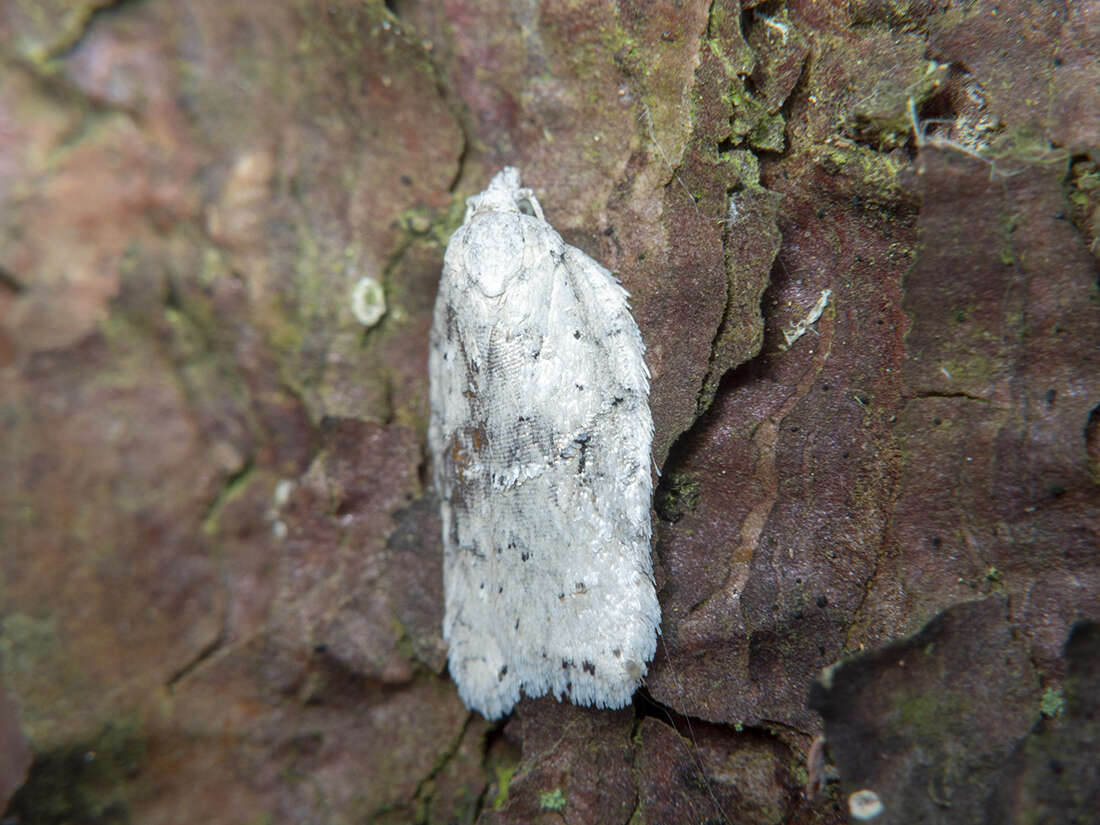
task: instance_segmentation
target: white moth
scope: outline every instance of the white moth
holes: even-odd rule
[[[449,644],[449,667],[464,702],[491,720],[508,713],[523,693],[532,698],[550,692],[579,704],[614,708],[628,704],[655,651],[660,616],[650,558],[651,445],[652,427],[643,344],[624,290],[608,270],[562,239],[546,220],[530,189],[521,188],[518,170],[509,166],[497,174],[484,192],[468,199],[464,223],[453,235],[446,251],[431,335],[429,440],[442,516],[445,606],[443,633]]]

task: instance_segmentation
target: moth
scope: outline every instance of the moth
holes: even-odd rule
[[[466,705],[492,720],[507,714],[523,694],[532,698],[549,692],[578,704],[615,708],[629,703],[655,651],[660,618],[650,558],[651,448],[653,428],[643,342],[623,288],[609,271],[578,249],[563,242],[514,167],[500,170],[485,191],[468,199],[464,222],[451,237],[446,251],[431,332],[429,443],[442,520],[445,608],[443,635],[449,645],[449,670]]]

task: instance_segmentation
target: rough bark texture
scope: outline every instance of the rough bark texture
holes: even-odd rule
[[[1100,506],[1100,3],[900,0],[591,0],[333,0],[146,2],[0,0],[0,802],[13,822],[551,822],[842,822],[852,791],[875,790],[889,822],[1086,822],[1096,809]],[[465,710],[447,676],[442,638],[439,519],[426,481],[427,334],[443,248],[469,196],[505,163],[520,166],[556,229],[622,278],[647,344],[660,481],[653,514],[663,641],[635,707],[613,713],[525,699],[502,726]],[[383,285],[387,313],[369,328],[351,311],[352,288],[366,276]],[[804,796],[810,741],[826,734],[826,791]]]

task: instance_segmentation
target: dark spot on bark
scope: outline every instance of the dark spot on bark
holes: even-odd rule
[[[692,474],[672,472],[660,478],[654,500],[654,507],[659,517],[668,522],[676,523],[686,514],[695,511],[701,501],[701,486]]]

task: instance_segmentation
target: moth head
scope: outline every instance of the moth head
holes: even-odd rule
[[[494,176],[486,190],[467,199],[466,222],[478,214],[493,212],[528,215],[544,221],[543,211],[531,190],[520,185],[520,171],[515,167],[506,167]]]

